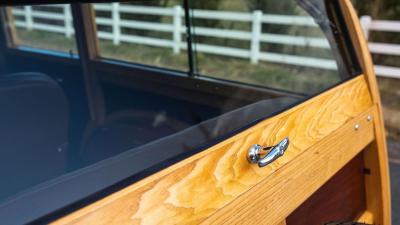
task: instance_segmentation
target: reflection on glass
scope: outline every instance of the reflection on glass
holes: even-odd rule
[[[41,49],[58,51],[77,54],[77,49],[74,34],[75,33],[74,29],[70,5],[64,4],[57,5],[45,5],[23,6],[10,7],[10,17],[12,29],[15,29],[13,44],[23,46]]]
[[[195,76],[171,76],[169,69],[185,71],[189,68],[187,58],[185,16],[182,1],[175,0],[126,2],[94,4],[101,57],[158,67],[157,73],[149,70],[143,75],[135,68],[120,66],[117,71],[105,60],[90,64],[100,67],[88,66],[90,76],[99,76],[100,84],[84,77],[84,70],[79,63],[73,64],[47,57],[37,61],[36,55],[20,57],[17,53],[10,58],[5,51],[5,70],[12,74],[0,75],[0,92],[5,93],[0,101],[3,112],[10,117],[0,116],[2,127],[6,127],[7,138],[0,139],[0,167],[0,174],[7,185],[0,186],[0,202],[63,174],[62,181],[57,180],[56,185],[79,178],[86,190],[93,188],[103,189],[128,178],[141,179],[143,175],[165,167],[215,144],[301,101],[306,97],[353,75],[344,66],[353,67],[352,62],[343,60],[341,48],[350,49],[333,35],[338,22],[329,20],[324,5],[327,1],[319,0],[313,12],[321,10],[318,20],[322,25],[317,25],[312,17],[293,0],[254,0],[190,1],[193,34],[188,34],[194,42]],[[69,52],[75,52],[74,34],[68,14],[70,6],[22,6],[13,8],[14,23],[19,45]],[[79,187],[65,190],[62,200],[77,201],[86,197]],[[63,82],[54,82],[54,78],[62,78]],[[46,190],[47,182],[40,190]],[[92,94],[87,99],[85,93]]]
[[[96,21],[100,46],[100,53],[103,58],[115,59],[154,66],[186,71],[188,70],[185,37],[184,11],[181,0],[173,0],[167,1],[151,0],[149,1],[136,1],[125,3],[104,3],[94,4],[94,8],[96,13]]]
[[[314,21],[312,17],[293,0],[283,0],[279,1],[269,0],[254,1],[248,0],[237,0],[233,1],[214,1],[211,5],[209,1],[191,1],[193,9],[192,18],[194,41],[195,57],[197,61],[197,73],[203,75],[252,84],[309,94],[319,91],[338,82],[340,78],[334,56],[327,39],[321,29]]]

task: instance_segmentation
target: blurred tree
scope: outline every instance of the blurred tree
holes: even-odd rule
[[[261,10],[265,13],[278,14],[294,14],[295,10],[297,6],[296,2],[293,0],[283,0],[279,1],[273,0],[248,0],[246,1],[249,11],[260,10]]]
[[[297,15],[301,14],[303,10],[300,10],[295,0],[282,0],[278,1],[274,0],[244,0],[247,4],[248,10],[251,12],[255,10],[261,10],[265,14],[270,14],[293,15]],[[286,34],[293,34],[293,35],[297,34],[299,30],[295,27],[267,24],[264,23],[262,26],[263,33]],[[278,45],[264,44],[260,47],[265,51],[274,52],[283,52],[296,51],[296,47],[292,46]]]
[[[354,6],[358,12],[359,16],[366,15],[370,15],[374,20],[378,19],[389,20],[400,20],[400,0],[352,0]],[[397,33],[383,32],[370,32],[369,40],[374,42],[391,43],[400,43],[400,37]],[[390,56],[374,54],[373,56],[374,62],[385,65],[400,66],[399,57]]]
[[[120,13],[121,19],[128,20],[132,20],[149,22],[160,23],[164,22],[165,23],[170,23],[171,17],[167,16],[157,15],[135,14],[129,13]],[[183,0],[135,0],[137,1],[132,1],[120,4],[125,5],[130,5],[134,6],[137,5],[141,6],[160,7],[172,7],[176,5],[183,5]],[[122,32],[127,34],[143,36],[150,36],[160,38],[167,38],[171,35],[164,32],[153,31],[149,30],[136,29],[126,28],[122,28]]]
[[[219,7],[224,0],[189,0],[189,7],[192,9],[212,10],[217,10],[220,8]],[[193,25],[195,26],[214,27],[220,22],[217,20],[210,20],[200,19],[196,19],[195,20],[196,16],[194,13]]]
[[[353,3],[359,14],[360,15],[370,15],[375,19],[385,19],[400,20],[400,1],[398,0],[353,0]]]

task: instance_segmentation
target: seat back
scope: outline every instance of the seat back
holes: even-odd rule
[[[68,122],[68,107],[67,100],[58,84],[52,78],[40,73],[17,73],[17,74],[0,75],[0,156],[3,162],[0,166],[0,176],[5,185],[0,185],[0,199],[12,195],[29,187],[61,174],[65,169],[65,153],[67,144]]]

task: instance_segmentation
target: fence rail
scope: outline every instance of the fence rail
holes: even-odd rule
[[[201,36],[245,41],[249,41],[249,49],[217,45],[203,44],[196,44],[196,51],[205,53],[249,59],[251,63],[256,64],[261,61],[311,67],[332,70],[336,70],[337,66],[334,60],[307,56],[291,55],[280,52],[264,52],[260,46],[264,43],[283,45],[297,46],[320,49],[329,49],[329,44],[324,37],[297,36],[287,34],[263,33],[262,28],[263,24],[271,24],[289,26],[318,27],[313,19],[306,16],[280,15],[264,14],[258,10],[248,13],[244,12],[201,10],[196,9],[192,12],[195,18],[213,20],[236,21],[249,23],[250,30],[239,30],[204,27],[195,27],[194,31],[196,36]],[[182,50],[186,49],[186,43],[182,36],[187,30],[183,23],[184,10],[180,6],[168,7],[152,7],[112,3],[108,4],[94,4],[95,11],[109,14],[109,16],[96,16],[96,22],[97,26],[110,27],[109,31],[99,30],[98,35],[100,39],[109,40],[118,45],[123,42],[170,48],[177,54]],[[37,30],[60,33],[69,38],[74,34],[71,11],[69,5],[58,5],[51,8],[58,8],[57,12],[51,12],[32,8],[30,5],[22,8],[14,8],[12,13],[16,16],[15,23],[17,27],[29,30]],[[362,16],[361,21],[366,37],[372,31],[400,32],[400,22],[372,20],[370,16]],[[372,53],[387,55],[400,55],[400,45],[394,44],[371,42],[369,46]],[[121,14],[135,14],[171,17],[170,23],[142,21],[122,18]],[[126,29],[151,30],[172,34],[170,38],[158,38],[131,34],[122,32]],[[378,75],[387,77],[400,78],[400,68],[381,65],[376,65],[375,70]],[[47,23],[42,21],[53,21],[53,23]]]
[[[359,19],[364,30],[365,37],[369,40],[370,32],[375,31],[393,32],[400,33],[400,21],[373,20],[370,16],[363,16]],[[379,43],[373,42],[369,42],[369,48],[372,53],[384,55],[395,56],[400,56],[400,45],[398,44]],[[377,75],[394,78],[400,79],[400,68],[391,66],[379,65],[375,65],[375,71]]]

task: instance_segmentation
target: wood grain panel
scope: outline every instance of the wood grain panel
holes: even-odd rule
[[[336,174],[316,192],[294,211],[290,214],[286,220],[288,225],[318,225],[325,224],[329,222],[348,222],[352,221],[366,209],[365,201],[364,170],[363,154],[360,153],[348,163]]]
[[[358,216],[356,221],[360,223],[370,224],[374,224],[374,218],[373,214],[369,211],[365,211],[363,212]]]
[[[349,121],[372,106],[372,102],[363,76],[359,76],[281,114],[266,120],[196,155],[191,157],[99,201],[56,221],[54,224],[197,224],[227,205],[254,186],[301,154],[307,149],[316,144]],[[269,145],[275,144],[285,137],[290,137],[291,145],[284,156],[267,167],[259,168],[255,165],[250,165],[246,159],[247,149],[254,143]],[[280,223],[285,218],[281,218],[274,223]],[[230,215],[237,212],[231,210]]]
[[[283,221],[276,225],[287,225],[286,222],[286,220]]]
[[[367,116],[373,113],[373,107],[356,118],[348,122],[332,133],[309,148],[289,163],[283,166],[258,184],[249,191],[236,198],[235,200],[206,219],[202,224],[245,224],[276,224],[289,215],[353,158],[358,154],[374,139],[374,124],[366,120]],[[355,124],[360,124],[360,129],[355,131]]]
[[[365,78],[367,82],[374,104],[377,105],[374,119],[376,140],[366,153],[365,160],[365,165],[374,171],[371,175],[366,178],[367,196],[367,210],[373,214],[375,223],[385,225],[391,224],[391,207],[389,169],[386,139],[381,101],[372,59],[368,46],[367,40],[364,36],[363,30],[359,21],[358,16],[350,0],[341,0],[344,16],[354,45],[357,51],[358,58],[360,59],[363,69]]]

